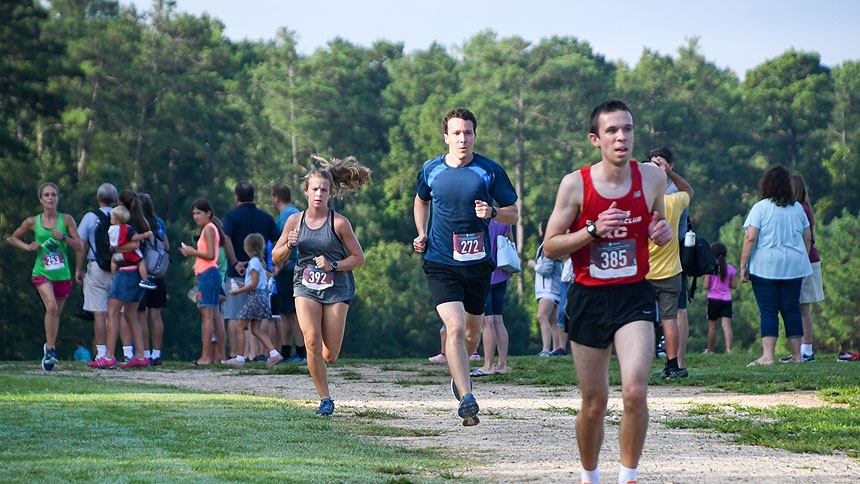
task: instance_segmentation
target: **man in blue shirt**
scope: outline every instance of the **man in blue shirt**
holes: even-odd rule
[[[469,357],[477,348],[482,320],[492,272],[495,267],[490,254],[489,220],[494,218],[501,223],[512,225],[518,222],[517,196],[509,177],[498,163],[473,151],[476,135],[477,120],[472,112],[463,107],[448,112],[443,121],[443,137],[449,149],[448,153],[425,162],[418,175],[417,194],[414,203],[414,219],[418,235],[413,242],[413,250],[423,254],[425,272],[436,309],[447,329],[446,356],[452,379],[452,391],[459,402],[458,414],[466,427],[478,424],[479,407],[473,396],[469,367]],[[433,224],[429,224],[432,206]]]
[[[227,295],[227,299],[222,308],[223,318],[228,321],[228,332],[232,357],[243,354],[245,348],[234,348],[238,329],[238,315],[244,304],[247,296],[244,292],[234,296],[229,294],[229,285],[232,279],[244,284],[244,272],[249,258],[244,249],[244,240],[249,234],[260,233],[265,240],[276,243],[281,234],[272,216],[266,212],[256,207],[254,200],[255,191],[252,183],[243,181],[237,184],[234,191],[236,203],[236,208],[226,214],[222,221],[223,231],[227,238],[225,242],[225,249],[228,259],[227,279],[224,290]],[[257,355],[248,355],[252,357]]]

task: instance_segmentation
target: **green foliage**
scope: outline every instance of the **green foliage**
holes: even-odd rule
[[[257,185],[259,206],[270,211],[267,189],[275,182],[287,182],[301,206],[300,183],[312,153],[341,158],[352,154],[374,170],[373,181],[360,196],[345,195],[335,205],[349,217],[368,256],[368,264],[356,272],[359,293],[350,312],[345,352],[363,355],[422,355],[436,353],[439,321],[428,296],[419,258],[408,248],[415,234],[412,211],[416,173],[424,161],[445,152],[440,123],[446,111],[461,104],[474,110],[479,118],[477,149],[505,166],[520,196],[517,242],[522,254],[534,253],[537,224],[551,212],[561,177],[598,157],[585,133],[589,108],[608,97],[622,97],[634,108],[639,158],[657,145],[669,145],[678,156],[678,170],[696,190],[690,211],[700,233],[712,240],[723,239],[739,259],[739,217],[757,198],[756,183],[764,167],[780,161],[805,175],[823,225],[839,219],[838,228],[857,229],[847,222],[860,211],[860,195],[856,188],[860,132],[857,109],[860,63],[825,68],[817,54],[790,50],[750,71],[742,83],[735,74],[706,60],[693,38],[672,57],[645,50],[635,67],[609,63],[586,42],[572,37],[553,37],[534,42],[484,31],[449,50],[438,44],[404,55],[402,43],[379,42],[367,49],[337,38],[310,55],[297,54],[295,33],[283,28],[274,40],[233,42],[223,36],[224,24],[217,19],[178,12],[176,1],[156,2],[144,12],[112,0],[93,2],[58,0],[47,3],[13,0],[0,5],[0,115],[0,178],[2,207],[0,237],[5,240],[25,217],[39,210],[34,189],[45,180],[61,186],[61,209],[79,219],[93,207],[96,187],[104,181],[150,193],[175,245],[194,241],[199,231],[188,214],[195,197],[209,198],[219,216],[232,209],[235,182],[246,179]],[[36,358],[42,342],[41,305],[27,282],[32,255],[3,244],[0,249],[0,330],[9,343],[0,346],[0,358]],[[822,226],[818,240],[824,255],[826,301],[814,307],[814,318],[823,322],[819,343],[830,349],[857,345],[857,323],[851,318],[851,283],[839,268],[847,246],[832,246],[828,240],[856,235]],[[191,359],[198,344],[199,314],[183,295],[193,283],[190,262],[176,257],[168,279],[166,354],[175,359]],[[505,315],[513,354],[532,353],[537,342],[530,273],[512,277]],[[753,350],[758,344],[757,310],[748,286],[739,288],[735,305],[735,345]],[[73,348],[75,339],[91,335],[89,324],[69,316],[81,293],[75,288],[61,319],[60,352]],[[705,310],[701,292],[689,309],[700,322]],[[702,339],[701,324],[691,325],[693,345]]]

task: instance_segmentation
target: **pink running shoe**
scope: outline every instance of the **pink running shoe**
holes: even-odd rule
[[[139,359],[135,358],[131,358],[128,362],[125,363],[120,366],[121,369],[126,369],[142,367],[147,367],[149,364],[149,360],[145,358]]]
[[[446,354],[441,353],[429,358],[429,361],[434,363],[443,364],[447,363],[447,359],[445,355]]]
[[[282,361],[283,361],[283,356],[279,353],[274,356],[270,356],[266,361],[266,365],[270,367]]]
[[[92,368],[111,369],[117,368],[116,367],[117,362],[116,358],[97,357],[94,361],[88,363],[88,366]]]
[[[475,353],[470,356],[470,360],[473,361],[479,361],[481,360],[481,356],[479,354]]]
[[[226,361],[224,364],[233,366],[237,366],[242,367],[245,363],[245,361],[238,360],[235,356]]]

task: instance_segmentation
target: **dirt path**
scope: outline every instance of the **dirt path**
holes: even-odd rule
[[[461,468],[456,474],[492,482],[519,483],[523,482],[562,483],[578,482],[579,470],[577,450],[574,438],[574,411],[580,408],[580,395],[575,387],[551,391],[537,387],[495,383],[489,378],[475,381],[475,394],[481,407],[481,425],[464,429],[455,414],[456,403],[450,393],[447,379],[436,376],[424,377],[413,371],[386,371],[376,365],[331,368],[330,381],[336,405],[335,418],[364,410],[384,411],[402,418],[380,422],[389,425],[444,431],[439,437],[387,438],[386,443],[408,447],[443,447],[463,453],[464,458],[481,461],[486,465]],[[826,483],[830,484],[855,483],[860,475],[860,463],[844,455],[797,454],[779,450],[733,444],[725,436],[672,429],[660,424],[664,419],[682,417],[692,403],[762,405],[790,404],[813,407],[827,405],[810,393],[754,396],[722,393],[706,393],[697,388],[684,386],[652,386],[649,393],[651,423],[639,470],[640,482],[655,483]],[[240,375],[234,370],[172,370],[157,371],[99,371],[103,378],[169,385],[183,388],[224,392],[282,396],[306,404],[310,413],[318,403],[311,379],[306,375]],[[615,482],[619,459],[616,425],[621,412],[620,391],[616,386],[612,392],[601,459],[601,470],[604,482]]]

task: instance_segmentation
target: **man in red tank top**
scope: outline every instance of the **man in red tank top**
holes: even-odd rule
[[[666,221],[663,197],[666,185],[666,174],[657,166],[641,165],[630,159],[634,140],[633,117],[628,107],[621,100],[609,100],[593,108],[589,120],[589,141],[600,150],[601,161],[566,175],[560,184],[554,209],[547,227],[543,251],[548,257],[559,258],[569,254],[574,264],[575,279],[568,292],[567,317],[575,368],[582,395],[582,406],[577,418],[576,431],[582,467],[581,482],[599,483],[598,458],[604,434],[603,429],[608,400],[608,373],[613,344],[616,350],[622,381],[623,415],[619,431],[621,458],[619,482],[634,483],[648,425],[647,388],[653,358],[655,309],[654,290],[644,278],[649,269],[648,240],[664,246],[675,236]]]

